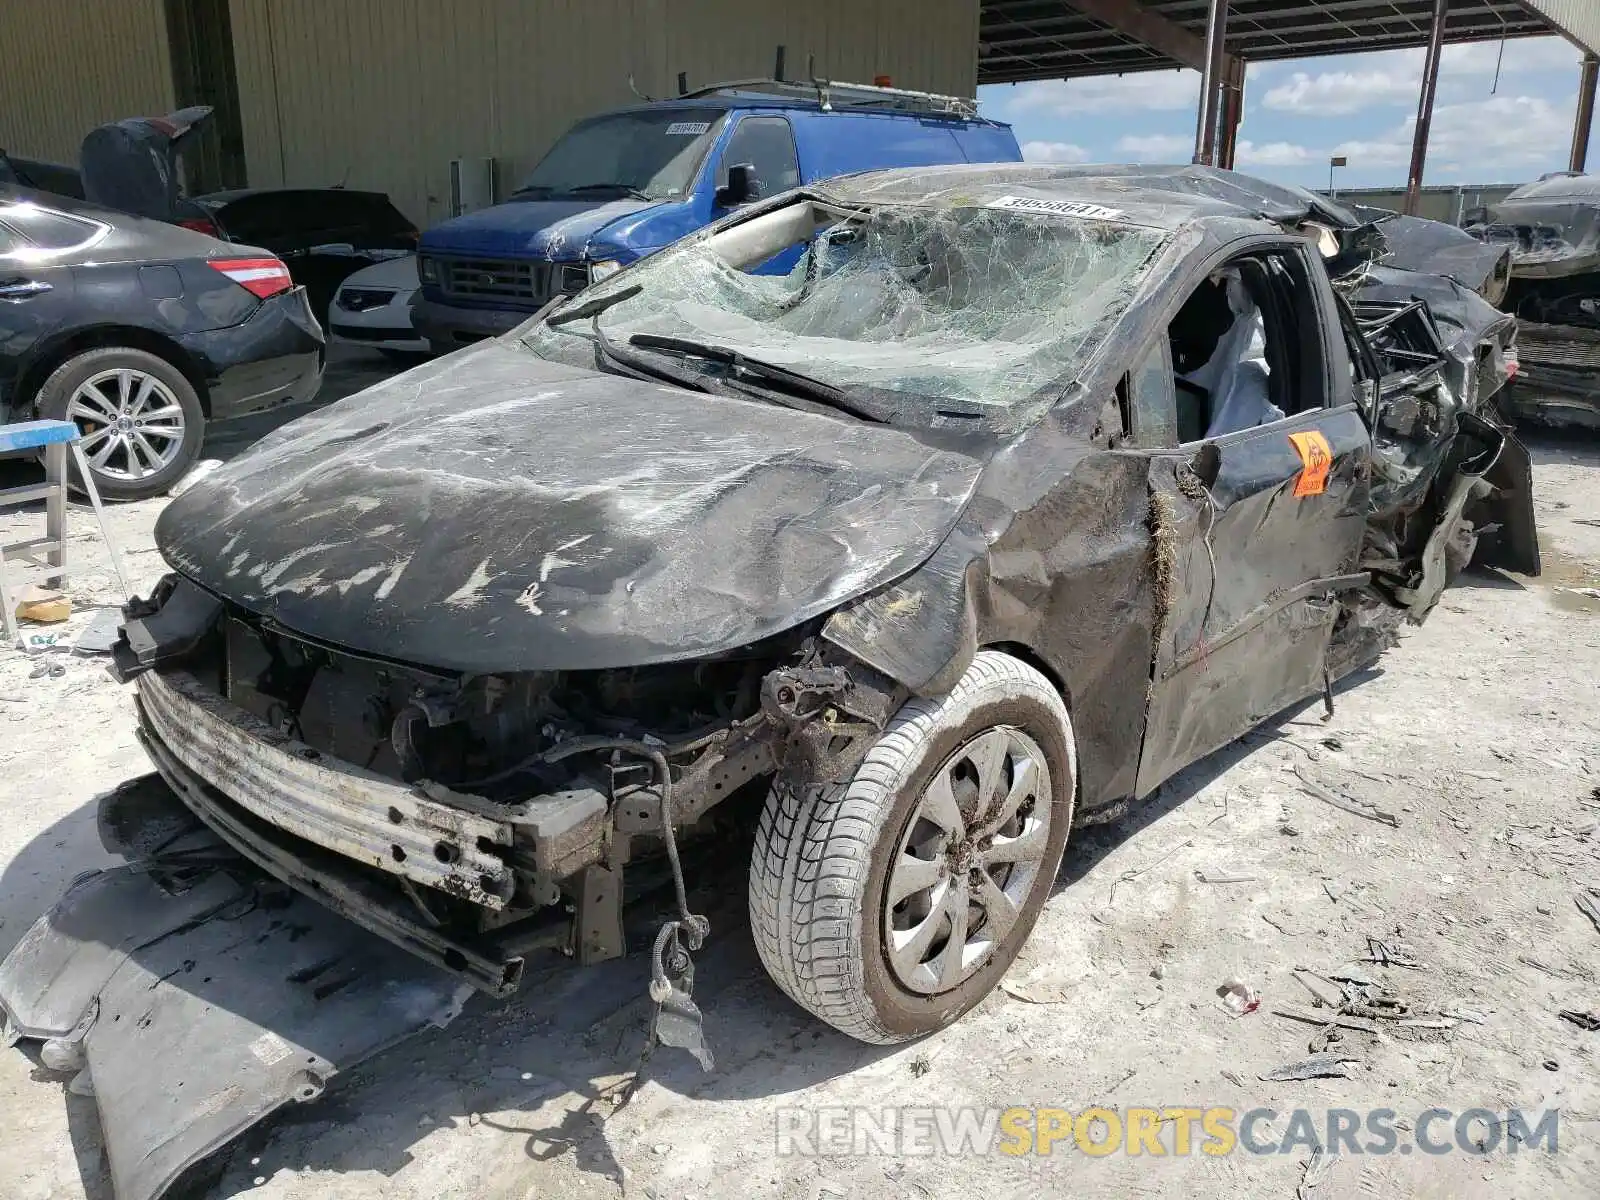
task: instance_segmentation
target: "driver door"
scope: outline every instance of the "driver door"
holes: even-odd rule
[[[1371,439],[1347,382],[1340,388],[1330,365],[1327,341],[1338,332],[1331,288],[1302,245],[1268,245],[1242,258],[1257,291],[1272,381],[1271,402],[1260,423],[1233,430],[1216,428],[1222,397],[1210,396],[1213,409],[1197,419],[1182,410],[1190,402],[1169,365],[1175,352],[1164,338],[1150,350],[1158,365],[1145,363],[1128,377],[1134,440],[1152,443],[1150,479],[1158,617],[1136,792],[1144,796],[1174,772],[1221,747],[1272,714],[1321,690],[1340,594],[1365,582],[1358,568],[1368,494]],[[1176,429],[1205,432],[1172,447]]]

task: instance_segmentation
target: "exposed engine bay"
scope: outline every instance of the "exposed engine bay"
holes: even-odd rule
[[[622,885],[633,842],[662,843],[677,874],[675,835],[752,781],[789,762],[819,776],[846,775],[904,693],[864,666],[828,663],[807,629],[716,658],[627,669],[453,676],[358,656],[307,641],[226,606],[180,578],[169,577],[128,625],[116,659],[122,678],[139,680],[140,736],[166,779],[197,815],[270,873],[326,899],[333,878],[344,914],[495,994],[515,988],[529,950],[560,947],[588,963],[622,954]]]

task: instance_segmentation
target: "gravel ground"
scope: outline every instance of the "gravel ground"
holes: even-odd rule
[[[1011,1195],[1286,1197],[1321,1178],[1315,1196],[1593,1197],[1600,1163],[1600,1037],[1558,1017],[1560,1009],[1599,1009],[1600,932],[1573,903],[1580,885],[1600,882],[1600,602],[1573,589],[1600,586],[1600,444],[1575,437],[1535,436],[1536,488],[1547,571],[1539,581],[1472,572],[1450,591],[1428,623],[1340,692],[1331,722],[1316,704],[1264,728],[1184,773],[1118,823],[1076,834],[1055,895],[1007,984],[951,1030],[911,1046],[858,1045],[806,1019],[762,975],[744,923],[742,862],[699,872],[716,927],[696,989],[719,1061],[712,1075],[672,1051],[659,1052],[631,1103],[613,1112],[607,1092],[634,1067],[647,1008],[641,955],[588,970],[537,970],[516,1000],[474,1003],[450,1030],[420,1038],[344,1077],[325,1097],[246,1136],[194,1195],[290,1198],[681,1198]],[[1281,1115],[1255,1128],[1258,1143],[1286,1137],[1293,1109],[1394,1109],[1400,1134],[1394,1154],[1342,1154],[1308,1171],[1304,1142],[1279,1155],[1088,1156],[1063,1140],[1052,1155],[778,1155],[777,1124],[832,1106],[1011,1106],[1271,1108]],[[30,679],[35,661],[0,650],[0,771],[10,818],[0,825],[0,954],[75,876],[105,863],[92,827],[95,795],[148,767],[133,738],[129,700],[96,663],[63,655],[64,677]],[[10,1200],[110,1197],[92,1102],[65,1095],[61,1081],[15,1050],[0,1054],[0,1195]],[[1349,1059],[1348,1077],[1272,1083],[1258,1076],[1306,1055],[1318,1028],[1277,1014],[1314,1005],[1295,968],[1327,973],[1370,954],[1369,937],[1420,965],[1356,964],[1421,1014],[1461,1013],[1444,1027],[1349,1031],[1331,1048]],[[1409,1154],[1416,1117],[1433,1106],[1453,1111],[1560,1108],[1558,1152]],[[160,501],[116,508],[112,523],[138,589],[162,573],[150,536]],[[71,514],[79,609],[115,593],[86,510]],[[1260,1010],[1233,1018],[1215,993],[1232,976],[1260,991]],[[208,451],[226,458],[281,415],[213,433]],[[329,379],[334,396],[372,380],[375,360],[345,358]],[[1306,781],[1394,815],[1394,826],[1338,808],[1307,792]],[[22,523],[1,516],[0,538]]]

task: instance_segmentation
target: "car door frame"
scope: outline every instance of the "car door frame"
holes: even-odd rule
[[[1331,284],[1309,241],[1287,233],[1254,235],[1230,241],[1199,261],[1169,302],[1134,364],[1158,348],[1180,306],[1207,275],[1242,256],[1269,252],[1291,256],[1311,293],[1322,368],[1322,405],[1266,424],[1184,444],[1120,449],[1149,459],[1158,612],[1135,794],[1146,795],[1175,772],[1227,744],[1261,721],[1326,686],[1326,657],[1343,593],[1367,582],[1358,565],[1365,524],[1372,444],[1367,422],[1357,402]],[[1320,435],[1332,458],[1319,490],[1311,463],[1288,435]],[[1137,411],[1129,411],[1130,433],[1137,437]]]

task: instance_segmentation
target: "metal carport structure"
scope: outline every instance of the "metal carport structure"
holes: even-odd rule
[[[1418,47],[1427,47],[1407,200],[1410,211],[1420,188],[1441,44],[1558,34],[1567,38],[1585,52],[1569,169],[1581,170],[1585,162],[1600,56],[1600,0],[981,0],[978,70],[979,84],[1067,78],[1185,67],[1201,70],[1204,78],[1197,120],[1195,160],[1231,166],[1242,107],[1244,71],[1247,62]]]

